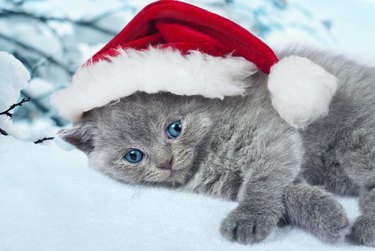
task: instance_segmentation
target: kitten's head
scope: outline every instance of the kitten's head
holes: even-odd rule
[[[74,145],[88,155],[90,165],[117,179],[129,183],[159,183],[171,185],[178,185],[183,184],[189,180],[195,171],[197,164],[201,158],[210,139],[210,133],[212,129],[212,123],[205,106],[206,101],[204,98],[179,96],[167,93],[153,94],[136,93],[131,96],[124,98],[100,108],[96,108],[84,114],[81,120],[72,129],[60,131],[61,138]]]

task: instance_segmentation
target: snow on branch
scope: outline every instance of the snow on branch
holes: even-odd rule
[[[49,55],[42,51],[36,48],[30,46],[24,43],[13,38],[7,36],[0,33],[0,38],[4,39],[4,40],[14,44],[22,48],[35,53],[42,57],[43,58],[47,61],[54,64],[58,66],[71,75],[75,72],[69,68],[67,65],[65,65],[52,57],[53,56]]]

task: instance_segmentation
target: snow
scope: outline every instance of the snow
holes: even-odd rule
[[[0,111],[3,111],[7,109],[16,101],[19,96],[20,90],[27,86],[27,81],[31,78],[28,72],[21,62],[12,55],[6,52],[0,51],[0,91],[1,95],[0,104]]]
[[[159,188],[134,187],[119,183],[89,168],[84,155],[77,151],[65,151],[53,145],[47,146],[18,141],[11,137],[0,136],[0,199],[0,251],[21,251],[51,250],[55,251],[110,250],[151,250],[155,251],[174,250],[184,251],[251,250],[263,251],[274,250],[302,251],[307,250],[371,250],[365,247],[353,247],[342,242],[334,245],[324,244],[314,237],[298,229],[289,226],[277,229],[263,243],[247,246],[229,242],[221,238],[218,230],[222,219],[235,207],[235,203],[194,194],[171,191]],[[359,213],[354,199],[342,198],[340,200],[348,211],[351,220]]]

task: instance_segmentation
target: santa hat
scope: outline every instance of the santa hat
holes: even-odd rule
[[[328,113],[329,105],[337,87],[336,78],[308,59],[296,56],[290,56],[279,60],[267,45],[242,27],[223,17],[186,3],[170,0],[162,0],[148,5],[133,18],[124,29],[82,66],[78,70],[74,76],[71,85],[57,93],[53,98],[53,102],[61,115],[73,121],[78,121],[83,113],[139,91],[154,93],[165,91],[180,95],[201,95],[208,98],[222,98],[226,96],[243,95],[250,84],[248,77],[258,70],[268,74],[268,86],[274,107],[283,119],[296,128],[302,128]]]

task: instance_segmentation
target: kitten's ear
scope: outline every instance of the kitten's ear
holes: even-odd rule
[[[75,147],[88,154],[94,149],[94,144],[93,140],[94,134],[94,127],[92,126],[88,123],[79,123],[75,125],[70,129],[63,129],[58,132],[58,135],[65,141],[75,146]]]

